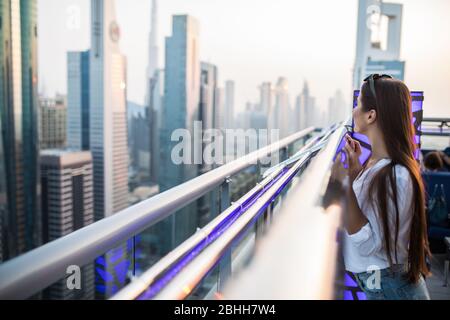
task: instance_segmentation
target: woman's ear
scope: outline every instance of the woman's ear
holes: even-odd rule
[[[377,117],[377,115],[376,110],[372,109],[368,112],[367,119],[367,123],[370,124],[374,123],[376,121]]]

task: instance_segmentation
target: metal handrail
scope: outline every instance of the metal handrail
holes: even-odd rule
[[[256,164],[267,156],[284,148],[312,133],[314,128],[310,127],[213,170],[113,215],[56,240],[0,265],[0,299],[25,299],[35,294],[64,277],[68,266],[74,265],[83,266],[91,262],[96,258],[169,216],[177,210],[186,206],[221,184],[228,178],[243,170]]]
[[[274,299],[292,299],[296,300],[309,299],[333,299],[338,249],[338,231],[340,227],[342,211],[342,204],[337,201],[340,197],[334,193],[335,201],[325,201],[327,192],[331,192],[328,188],[331,176],[332,167],[338,147],[346,132],[345,128],[339,128],[331,137],[326,147],[311,162],[308,169],[292,187],[280,209],[277,222],[260,242],[249,266],[229,283],[222,294],[225,299],[255,299],[259,300]]]
[[[128,285],[111,298],[111,300],[131,300],[135,299],[149,288],[152,283],[178,261],[189,252],[191,251],[203,241],[207,239],[211,233],[215,229],[225,222],[235,212],[240,209],[257,194],[262,191],[281,173],[282,169],[277,170],[279,171],[274,172],[262,182],[258,184],[251,190],[204,227],[160,260],[148,270],[144,272],[141,276],[135,279]]]
[[[435,122],[446,123],[450,123],[450,118],[446,118],[442,117],[443,118],[437,117],[425,117],[427,118],[423,118],[422,122]]]
[[[222,256],[239,236],[265,209],[279,194],[298,172],[309,160],[313,156],[318,152],[314,147],[319,141],[316,141],[303,148],[303,156],[298,158],[295,163],[287,163],[286,166],[292,165],[284,175],[279,179],[248,208],[215,241],[211,243],[194,257],[188,264],[183,264],[183,269],[172,276],[171,280],[166,283],[155,293],[148,295],[152,299],[185,299],[199,283],[215,264],[219,262]],[[159,271],[167,269],[167,265],[163,264],[163,266],[156,265],[143,274],[143,275],[112,298],[116,300],[125,299],[133,299],[140,298],[141,293],[149,289],[150,284],[160,275]],[[176,256],[181,256],[186,253],[187,246],[183,244],[172,252]],[[285,168],[278,168],[271,175],[263,181],[264,184],[273,179],[273,175],[279,173],[279,170],[285,170]],[[199,240],[208,234],[211,226],[207,225],[204,233],[195,240]],[[225,216],[230,213],[227,211],[220,215]],[[147,299],[146,294],[141,297]],[[324,137],[328,136],[327,132]]]
[[[239,210],[241,214],[247,207],[247,203],[262,195],[269,186],[288,171],[284,169],[295,162],[283,162],[284,166],[275,166],[269,175],[264,175],[265,179],[259,183],[250,191],[223,212],[215,219],[209,223],[195,234],[169,253],[138,278],[134,279],[129,285],[124,288],[111,298],[113,300],[127,300],[136,299],[150,287],[159,278],[165,273],[169,272],[171,267],[175,265],[181,258],[189,255],[193,251],[198,251],[197,247],[206,242],[211,242],[210,237],[213,237],[213,231],[231,217]],[[327,133],[319,136],[308,143],[299,151],[304,156],[309,156],[314,153],[316,144],[320,144],[320,137],[327,138]],[[301,157],[296,158],[297,162]]]
[[[154,297],[155,300],[165,300],[184,299],[189,296],[192,292],[204,278],[220,260],[222,256],[233,244],[259,214],[263,212],[267,206],[271,203],[280,191],[310,158],[306,155],[298,160],[283,178],[278,181],[248,210],[225,232],[221,236],[220,238],[209,246],[203,251]]]

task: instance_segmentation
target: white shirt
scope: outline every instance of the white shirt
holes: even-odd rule
[[[367,224],[354,234],[349,235],[347,231],[344,232],[344,246],[343,250],[345,266],[346,270],[355,273],[365,272],[376,269],[384,269],[389,267],[389,262],[384,248],[383,231],[381,223],[381,217],[378,216],[377,197],[375,193],[373,204],[368,195],[368,190],[372,179],[375,173],[386,165],[390,163],[391,159],[382,159],[373,166],[365,171],[354,181],[352,186],[355,193],[358,204],[362,212],[368,220]],[[412,217],[412,196],[413,190],[411,177],[406,167],[399,165],[395,166],[399,215],[399,231],[397,247],[397,255],[398,261],[395,261],[395,218],[396,214],[394,202],[391,196],[387,197],[388,205],[389,228],[391,235],[391,254],[394,264],[407,264],[409,239]],[[392,192],[392,185],[390,189]]]

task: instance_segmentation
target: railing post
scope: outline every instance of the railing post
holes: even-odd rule
[[[288,159],[288,147],[282,147],[284,148],[280,149],[280,162],[282,162]]]
[[[262,235],[264,231],[265,213],[263,213],[257,220],[255,223],[255,239],[258,240]]]
[[[216,188],[211,191],[210,210],[211,220],[218,216],[219,212],[218,207],[219,197],[219,195],[220,197],[218,188]]]
[[[231,269],[231,248],[226,251],[221,260],[219,264],[218,281],[218,291],[221,292],[223,291],[225,284],[231,275],[232,270]],[[230,194],[230,187],[231,179],[227,177],[224,182],[221,186],[221,191],[220,208],[222,213],[225,210],[231,205]]]

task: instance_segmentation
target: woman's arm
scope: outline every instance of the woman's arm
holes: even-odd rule
[[[348,203],[347,211],[347,215],[345,218],[345,226],[349,235],[354,234],[361,230],[362,227],[368,223],[368,219],[366,217],[362,212],[357,201],[353,188],[350,185],[347,189],[347,205]]]
[[[360,231],[362,227],[368,223],[368,219],[366,217],[362,212],[360,208],[353,189],[353,183],[356,178],[361,171],[362,167],[359,161],[359,158],[362,152],[361,147],[358,141],[354,140],[347,135],[346,137],[347,141],[344,150],[345,150],[348,167],[348,172],[350,184],[349,184],[347,192],[347,198],[348,208],[347,221],[346,225],[347,231],[350,235]]]

